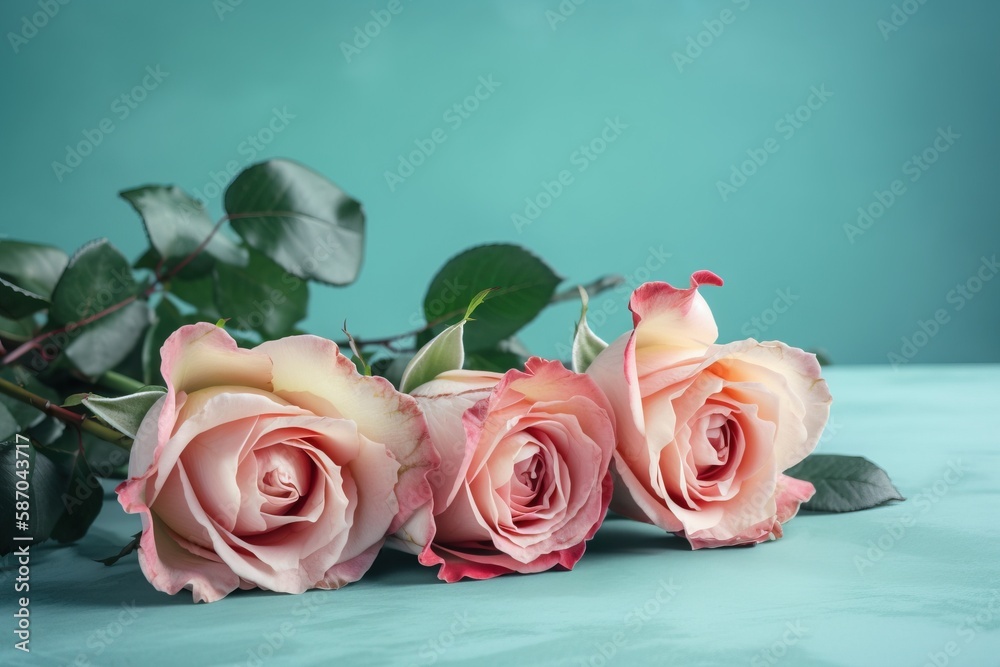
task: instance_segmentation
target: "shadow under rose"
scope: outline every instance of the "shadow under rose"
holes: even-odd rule
[[[615,514],[610,514],[592,540],[588,543],[584,559],[596,560],[603,557],[618,556],[629,553],[651,553],[663,551],[692,551],[689,543],[683,538],[675,536],[651,525],[637,522]]]

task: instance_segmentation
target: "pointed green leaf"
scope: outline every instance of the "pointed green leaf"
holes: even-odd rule
[[[245,251],[219,230],[214,232],[215,225],[201,202],[197,201],[175,186],[151,185],[121,192],[120,196],[131,204],[141,217],[148,237],[158,256],[166,259],[168,263],[184,259],[197,250],[206,239],[210,239],[201,252],[222,262],[239,265],[246,264]],[[197,256],[192,262],[199,261]]]
[[[581,373],[585,372],[596,356],[607,347],[607,343],[594,334],[587,324],[586,316],[589,300],[587,292],[584,288],[580,287],[579,294],[581,301],[581,315],[576,328],[572,348],[572,364],[574,372]]]
[[[84,455],[78,450],[72,454],[42,449],[41,453],[54,459],[64,471],[65,479],[63,488],[59,498],[63,511],[52,528],[50,537],[61,543],[71,542],[83,537],[101,511],[103,504],[103,489]]]
[[[95,562],[99,562],[107,566],[111,566],[117,563],[122,558],[138,550],[139,545],[141,541],[142,531],[136,533],[130,541],[115,555],[101,559],[96,559]]]
[[[226,191],[224,203],[234,229],[250,246],[265,254],[294,276],[337,285],[345,285],[354,281],[361,267],[364,243],[365,217],[360,203],[344,193],[340,188],[322,176],[292,161],[275,159],[250,166],[235,178]]]
[[[499,342],[513,335],[536,316],[549,302],[561,278],[544,262],[520,246],[509,244],[497,244],[476,247],[463,252],[449,260],[433,279],[424,300],[425,317],[429,323],[436,323],[427,334],[418,337],[418,343],[422,344],[463,318],[463,306],[484,290],[496,289],[477,310],[475,320],[465,331],[465,347],[467,352],[493,349]]]
[[[28,291],[38,295],[43,299],[48,300],[68,262],[68,257],[64,251],[56,247],[10,240],[0,241],[0,276]]]
[[[462,368],[465,358],[463,335],[466,319],[462,319],[460,322],[447,328],[422,347],[406,366],[401,379],[399,390],[404,393],[408,393],[423,384],[432,380],[441,373]]]
[[[104,420],[110,426],[132,438],[136,437],[139,426],[146,414],[156,401],[164,396],[164,392],[156,390],[147,390],[119,397],[109,398],[92,395],[82,399],[82,403],[94,414]]]
[[[847,512],[868,509],[893,500],[904,500],[883,469],[863,457],[821,454],[813,454],[786,472],[789,476],[811,482],[816,487],[816,493],[811,500],[801,506],[803,510],[830,512]]]

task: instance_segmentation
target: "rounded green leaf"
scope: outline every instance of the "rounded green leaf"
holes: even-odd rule
[[[229,326],[237,329],[258,331],[266,338],[279,338],[291,334],[296,324],[307,315],[308,287],[306,283],[291,275],[261,253],[251,252],[247,267],[220,264],[215,267],[215,301],[218,313],[229,320]]]
[[[354,281],[360,269],[363,254],[365,219],[361,204],[324,177],[294,162],[278,159],[253,165],[237,176],[227,189],[224,203],[234,229],[249,245],[267,256],[293,275],[335,285],[345,285]]]
[[[141,217],[148,237],[158,256],[168,260],[182,260],[196,251],[205,240],[210,238],[203,251],[206,255],[226,263],[245,264],[245,251],[222,233],[213,233],[215,225],[200,201],[194,199],[175,186],[152,185],[121,192],[120,196],[131,204]]]

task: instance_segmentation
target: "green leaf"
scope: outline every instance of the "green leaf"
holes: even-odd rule
[[[158,256],[164,258],[170,263],[174,260],[183,260],[198,249],[201,244],[211,237],[203,249],[204,257],[200,255],[191,261],[205,263],[206,258],[214,258],[225,263],[242,265],[246,262],[245,251],[224,235],[218,232],[213,233],[215,225],[201,202],[194,199],[175,186],[151,185],[119,193],[122,198],[129,202],[142,218],[147,235]]]
[[[423,384],[432,380],[441,373],[462,368],[465,360],[463,341],[463,333],[467,319],[463,319],[459,322],[447,328],[422,347],[406,366],[400,381],[399,391],[408,393]]]
[[[102,318],[73,332],[74,337],[65,350],[66,356],[80,372],[89,377],[95,377],[115,367],[125,358],[140,341],[149,322],[149,308],[145,301],[134,301]]]
[[[215,300],[220,315],[228,319],[228,326],[239,329],[258,331],[266,338],[276,339],[290,334],[297,323],[305,317],[307,312],[308,292],[307,284],[289,275],[277,264],[261,253],[251,251],[247,267],[218,264],[215,269]]]
[[[170,280],[168,288],[170,293],[193,307],[201,313],[212,319],[219,319],[219,313],[215,303],[215,281],[211,273],[194,279],[181,279],[177,278]]]
[[[137,551],[141,541],[142,531],[135,533],[130,542],[123,546],[121,550],[115,555],[101,559],[96,559],[95,562],[99,562],[107,566],[111,566],[117,563],[120,559],[133,552]]]
[[[252,165],[237,176],[227,189],[224,203],[234,229],[250,246],[265,254],[290,273],[304,279],[310,279],[335,285],[345,285],[354,281],[360,269],[363,255],[365,219],[361,204],[324,177],[294,162],[277,159]],[[244,217],[252,213],[263,214]]]
[[[147,329],[143,342],[142,350],[143,382],[151,384],[164,382],[160,372],[161,359],[160,350],[165,341],[172,333],[185,324],[191,323],[191,317],[187,317],[181,314],[176,305],[168,298],[163,298],[156,307],[154,311],[154,323]]]
[[[904,500],[883,469],[863,457],[821,454],[813,454],[786,472],[789,476],[811,482],[816,488],[816,493],[811,500],[801,506],[803,510],[829,512],[847,512],[868,509],[893,500]]]
[[[41,453],[57,462],[64,471],[64,481],[59,500],[63,510],[52,528],[51,537],[61,543],[71,542],[83,537],[101,511],[103,503],[103,488],[93,472],[84,455],[78,450],[72,454],[41,449]]]
[[[509,244],[497,244],[476,247],[463,252],[449,260],[433,279],[424,300],[425,317],[429,323],[444,319],[432,327],[429,333],[418,337],[418,343],[422,344],[462,318],[463,306],[484,290],[496,289],[476,312],[476,318],[464,333],[466,352],[488,350],[494,348],[499,342],[511,336],[533,319],[549,302],[561,278],[544,262],[520,246]]]
[[[0,442],[16,434],[37,426],[46,418],[45,413],[21,401],[5,395],[0,395],[0,404],[13,419],[16,425],[15,429],[11,430],[8,423],[6,427],[0,429]],[[58,404],[58,395],[48,387],[44,385],[22,367],[14,366],[0,369],[0,377],[26,389],[37,395]]]
[[[522,370],[527,358],[514,352],[505,350],[496,349],[473,352],[467,354],[463,368],[472,370],[502,373],[512,369]]]
[[[139,548],[139,544],[142,540],[142,532],[141,530],[133,536],[129,543],[122,547],[120,551],[113,556],[109,556],[106,558],[97,558],[95,562],[102,563],[109,567],[115,564],[123,558]]]
[[[14,320],[26,317],[49,306],[48,301],[40,295],[25,289],[0,277],[0,317]]]
[[[99,417],[112,427],[134,439],[141,423],[146,414],[156,401],[164,396],[164,392],[156,390],[147,390],[119,397],[108,398],[92,395],[82,399],[82,403],[94,414]]]
[[[26,290],[48,300],[68,262],[68,257],[64,251],[56,247],[10,240],[0,241],[0,275]]]
[[[102,311],[136,293],[136,285],[127,259],[104,238],[87,244],[73,256],[54,289],[49,315],[51,324],[60,325],[76,322]]]
[[[22,427],[19,423],[18,419],[11,413],[6,404],[6,401],[0,401],[0,441],[6,440],[11,438],[21,431]],[[7,397],[1,397],[6,399]]]
[[[408,393],[419,386],[434,379],[440,374],[447,371],[461,369],[465,361],[465,352],[463,342],[463,335],[466,322],[472,321],[472,314],[494,293],[494,289],[490,288],[482,291],[475,295],[470,302],[461,321],[447,328],[422,347],[409,362],[404,370],[399,384],[401,392]]]
[[[0,316],[0,336],[7,339],[18,342],[23,342],[29,340],[33,335],[37,327],[34,319],[29,316],[20,318],[12,319]]]
[[[23,438],[0,443],[0,489],[5,490],[0,496],[0,511],[5,518],[0,524],[0,555],[6,555],[25,542],[16,541],[14,537],[32,537],[34,542],[41,542],[48,538],[53,527],[63,512],[59,499],[64,487],[64,478],[56,465],[44,456],[38,456],[35,447]],[[17,502],[27,502],[28,510],[18,510]],[[27,529],[23,531],[17,521],[25,521]],[[27,512],[26,518],[20,512]],[[24,496],[17,495],[19,490]]]
[[[581,301],[581,316],[577,324],[572,346],[572,364],[574,372],[581,373],[585,372],[597,355],[609,345],[593,333],[587,323],[586,316],[589,300],[587,292],[584,288],[580,286],[579,293]]]

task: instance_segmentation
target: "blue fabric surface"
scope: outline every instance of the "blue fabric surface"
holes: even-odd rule
[[[70,547],[38,546],[32,552],[30,581],[31,655],[13,649],[15,560],[7,557],[0,578],[5,608],[0,663],[56,665],[365,665],[370,664],[601,665],[1000,665],[1000,366],[887,367],[835,367],[826,372],[834,397],[833,418],[818,451],[863,455],[884,466],[908,500],[864,512],[836,515],[801,514],[787,526],[785,539],[755,547],[691,552],[682,540],[664,535],[654,527],[609,518],[575,570],[447,585],[407,555],[385,551],[365,579],[335,592],[315,591],[298,596],[238,591],[216,604],[195,606],[186,592],[172,598],[156,591],[144,580],[133,555],[110,569],[88,559],[109,556],[138,529],[137,517],[123,515],[112,495],[87,538]]]

